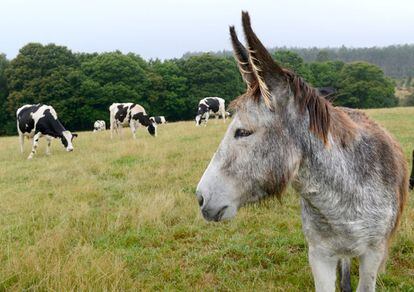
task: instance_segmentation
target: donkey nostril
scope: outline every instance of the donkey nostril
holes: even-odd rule
[[[202,195],[200,195],[198,196],[197,197],[200,208],[203,204],[204,202],[204,199]]]

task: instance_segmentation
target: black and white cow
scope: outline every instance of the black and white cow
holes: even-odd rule
[[[150,118],[153,122],[154,120],[156,124],[166,124],[167,122],[164,116],[153,116],[155,117],[150,117]]]
[[[111,140],[113,137],[113,132],[114,130],[118,133],[122,134],[122,128],[129,125],[134,138],[136,138],[136,131],[140,125],[146,127],[149,133],[153,136],[157,136],[157,126],[155,122],[150,119],[143,107],[137,104],[133,103],[114,103],[109,107],[110,115],[110,120]]]
[[[72,142],[73,138],[77,137],[77,134],[72,133],[66,129],[58,119],[56,112],[52,106],[40,104],[34,105],[25,105],[19,108],[16,113],[17,119],[17,129],[19,137],[21,151],[23,154],[24,148],[23,149],[24,137],[33,138],[33,143],[32,150],[27,159],[32,159],[38,146],[39,137],[45,136],[47,141],[46,155],[50,155],[50,146],[52,138],[60,138],[64,147],[69,152],[74,150]]]
[[[94,122],[94,128],[93,132],[102,131],[106,130],[106,124],[104,120],[98,120]]]
[[[201,124],[201,120],[203,119],[205,120],[205,124],[206,126],[210,115],[211,114],[216,114],[216,120],[220,114],[222,118],[225,123],[226,116],[225,105],[225,100],[221,98],[217,97],[206,97],[199,101],[197,114],[195,119],[197,127]]]

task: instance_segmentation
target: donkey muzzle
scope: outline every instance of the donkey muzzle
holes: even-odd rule
[[[208,221],[213,221],[217,222],[221,220],[226,211],[229,206],[226,205],[219,209],[219,210],[207,208],[202,208],[201,211],[204,218]]]

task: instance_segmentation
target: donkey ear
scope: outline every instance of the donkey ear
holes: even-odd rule
[[[284,75],[284,71],[273,59],[269,53],[253,31],[251,27],[250,18],[248,12],[242,12],[242,22],[245,35],[248,46],[249,59],[252,69],[252,71],[258,81],[259,85],[260,92],[264,99],[264,101],[269,108],[271,107],[271,96],[269,86],[272,80],[277,79]]]
[[[234,55],[238,65],[240,73],[241,73],[242,77],[246,84],[248,89],[250,89],[252,83],[255,79],[255,77],[252,70],[252,67],[249,61],[249,55],[247,50],[246,49],[238,39],[237,36],[234,26],[230,26],[229,28],[233,49]]]

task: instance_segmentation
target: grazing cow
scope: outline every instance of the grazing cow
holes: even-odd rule
[[[16,113],[17,119],[17,129],[19,137],[21,152],[23,152],[24,137],[33,138],[33,143],[32,150],[27,159],[32,159],[38,146],[39,137],[45,136],[47,141],[46,155],[50,155],[50,146],[52,138],[60,138],[64,146],[68,152],[73,151],[73,146],[72,142],[73,138],[77,137],[77,134],[71,132],[65,129],[65,128],[58,119],[56,112],[52,106],[40,104],[34,105],[25,105],[19,108]]]
[[[106,124],[104,120],[98,120],[94,122],[94,128],[93,132],[102,131],[106,130]]]
[[[157,116],[153,117],[150,117],[150,120],[155,121],[156,124],[166,124],[167,122],[164,116]]]
[[[221,98],[217,97],[207,97],[199,101],[198,110],[195,120],[196,122],[196,126],[199,126],[201,124],[201,120],[205,118],[205,125],[206,127],[210,114],[216,114],[216,119],[218,118],[218,114],[222,116],[224,123],[226,118],[225,104],[225,100]]]
[[[412,168],[410,177],[409,182],[409,188],[411,191],[414,187],[414,151],[413,149],[412,156]]]
[[[157,126],[156,123],[150,119],[143,107],[137,104],[133,103],[114,103],[109,107],[110,113],[110,122],[111,140],[113,137],[113,131],[119,132],[122,136],[122,127],[125,127],[129,125],[134,139],[136,138],[136,131],[140,125],[146,127],[151,136],[156,136],[157,134],[156,130]]]
[[[391,237],[397,229],[408,194],[408,176],[407,165],[400,145],[381,127],[361,111],[333,106],[299,76],[276,63],[252,30],[249,15],[243,11],[242,21],[247,43],[247,49],[238,41],[234,27],[229,27],[235,56],[248,90],[233,103],[236,113],[222,141],[197,186],[196,194],[203,217],[207,220],[218,221],[234,217],[241,206],[268,196],[282,196],[290,182],[300,195],[303,230],[309,246],[309,259],[317,291],[335,291],[336,267],[340,265],[341,290],[351,291],[350,274],[350,258],[359,257],[359,282],[357,291],[374,291],[378,271],[385,261]]]

